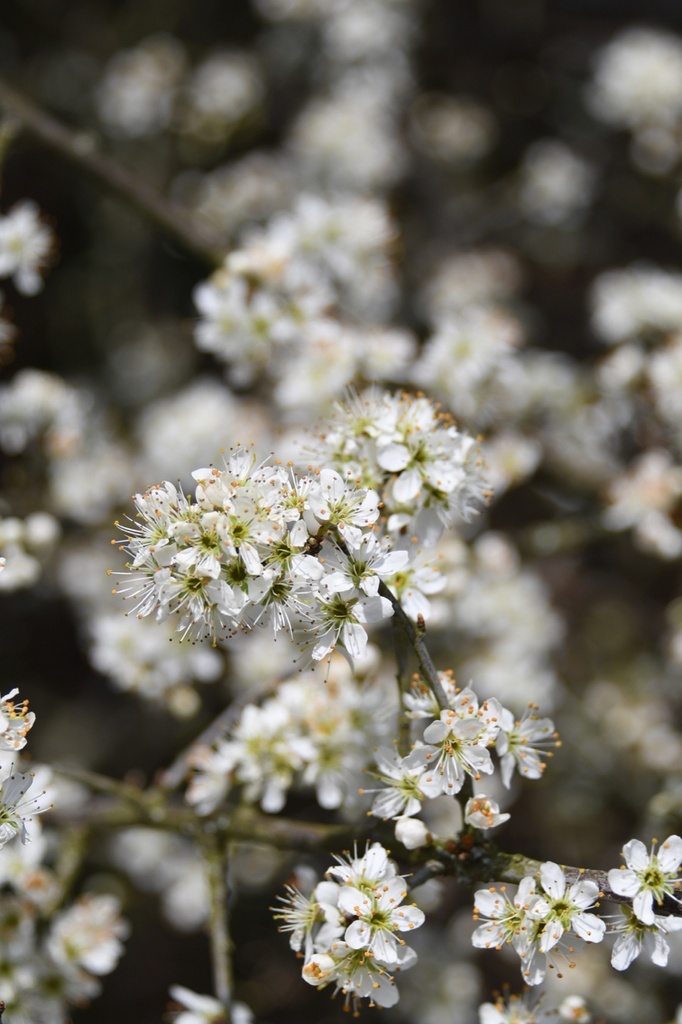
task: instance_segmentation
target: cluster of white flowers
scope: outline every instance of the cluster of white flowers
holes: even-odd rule
[[[162,915],[177,931],[191,934],[204,926],[210,914],[210,901],[203,861],[195,847],[188,839],[173,833],[141,826],[120,830],[112,836],[109,846],[109,856],[113,865],[126,874],[140,891],[158,894]]]
[[[96,614],[87,623],[91,638],[89,655],[92,666],[111,679],[118,690],[135,693],[148,700],[166,707],[178,717],[190,717],[200,708],[200,699],[192,684],[213,682],[220,677],[223,669],[222,659],[217,651],[204,645],[172,644],[173,632],[169,623],[165,629],[145,619],[141,622],[123,617],[116,613]]]
[[[186,798],[202,814],[211,813],[235,787],[241,787],[246,802],[259,801],[263,810],[272,813],[282,810],[289,788],[314,787],[319,805],[324,808],[351,810],[363,769],[370,761],[372,748],[394,730],[394,712],[389,695],[380,688],[360,686],[343,660],[332,662],[328,674],[313,670],[280,684],[275,695],[258,705],[251,703],[244,707],[238,721],[214,747],[197,747],[192,757],[194,772]]]
[[[102,990],[98,979],[114,970],[123,951],[122,941],[128,934],[128,924],[121,918],[118,898],[107,895],[85,895],[53,917],[46,930],[37,906],[23,892],[21,904],[15,896],[3,896],[0,908],[3,925],[3,996],[9,1021],[64,1020],[68,1005],[85,1005]]]
[[[449,707],[442,711],[433,693],[424,683],[415,683],[405,696],[406,714],[420,725],[421,735],[404,758],[393,749],[380,746],[375,754],[376,769],[372,772],[381,784],[379,788],[365,788],[362,792],[375,795],[370,813],[377,817],[396,820],[396,837],[410,850],[437,840],[424,823],[415,817],[421,812],[423,802],[444,795],[454,797],[461,792],[467,779],[478,782],[482,775],[492,776],[496,769],[489,748],[496,747],[503,786],[509,790],[515,770],[526,779],[540,779],[558,738],[550,718],[539,718],[531,705],[519,720],[493,696],[480,703],[476,694],[470,687],[458,689],[451,674],[440,672],[439,679]],[[501,813],[496,801],[482,791],[468,799],[463,811],[464,823],[478,829],[485,830],[498,826],[510,818],[509,813]],[[423,719],[431,720],[423,727]]]
[[[635,263],[624,269],[610,270],[596,277],[592,290],[592,326],[598,337],[606,343],[612,345],[627,341],[659,336],[663,333],[679,330],[682,326],[682,274],[649,264]]]
[[[143,40],[133,49],[118,51],[107,64],[96,92],[97,109],[103,124],[114,137],[145,138],[169,128],[206,145],[223,144],[248,120],[259,114],[264,96],[263,80],[255,57],[245,53],[228,51],[214,53],[189,74],[187,56],[183,45],[174,37],[164,34],[155,34]]]
[[[612,480],[607,493],[607,506],[602,516],[606,528],[613,530],[632,529],[638,546],[663,558],[675,560],[682,552],[682,532],[675,523],[674,518],[682,493],[682,469],[666,449],[654,449],[641,454],[623,473]]]
[[[400,379],[414,354],[417,343],[407,331],[369,325],[375,317],[385,315],[394,297],[394,284],[387,251],[395,233],[385,208],[380,202],[356,197],[332,202],[311,195],[299,197],[291,213],[276,215],[263,231],[246,237],[243,245],[228,256],[224,267],[195,289],[195,301],[201,315],[195,331],[196,345],[227,364],[229,380],[243,388],[264,377],[274,383],[274,397],[279,406],[292,411],[299,407],[322,409],[356,379],[375,380]]]
[[[301,648],[312,648],[313,660],[322,660],[339,644],[352,657],[362,655],[367,643],[366,625],[393,615],[391,603],[378,589],[407,567],[412,552],[391,546],[390,537],[407,528],[425,539],[441,533],[442,526],[470,516],[483,499],[484,487],[473,440],[442,419],[427,399],[376,394],[340,407],[330,430],[316,445],[322,469],[301,474],[274,462],[257,463],[255,452],[238,447],[226,458],[225,469],[205,468],[192,473],[198,485],[193,503],[167,481],[135,497],[141,523],[123,526],[132,563],[119,592],[134,600],[138,616],[155,614],[158,621],[177,616],[179,632],[186,637],[216,637],[258,624],[302,638]],[[374,531],[382,504],[388,537]]]
[[[623,689],[621,679],[599,679],[588,685],[583,704],[584,720],[598,730],[599,742],[644,770],[664,777],[672,770],[676,779],[682,769],[682,737],[669,713],[669,707],[662,693],[654,693],[654,684],[659,680],[661,672],[656,663],[637,665],[637,670],[629,680],[627,690]],[[676,666],[675,637],[673,635],[671,657],[673,665]],[[604,724],[608,714],[608,727]],[[673,678],[679,673],[673,670]]]
[[[382,511],[388,533],[414,536],[428,545],[439,537],[443,529],[463,520],[468,521],[479,509],[482,501],[487,495],[484,470],[475,439],[459,431],[451,417],[425,397],[370,390],[343,403],[337,403],[325,424],[324,433],[306,444],[305,452],[316,460],[335,467],[347,482],[358,481],[380,494]]]
[[[15,757],[7,758],[8,753],[13,755],[25,747],[27,734],[34,724],[35,714],[28,711],[28,701],[17,703],[13,699],[18,693],[17,688],[0,697],[0,849],[17,837],[25,844],[29,838],[28,827],[36,816],[48,809],[50,803],[45,790],[37,795],[26,796],[36,779],[35,772],[19,772],[15,770]]]
[[[436,331],[426,342],[423,350],[413,369],[413,376],[417,383],[445,399],[453,412],[469,421],[481,416],[492,391],[514,355],[514,350],[524,341],[519,321],[512,315],[498,308],[471,305],[450,313],[436,324]]]
[[[390,0],[334,0],[330,3],[307,5],[306,15],[315,18],[320,32],[320,46],[317,64],[321,88],[309,98],[293,124],[287,146],[303,180],[319,186],[362,191],[381,191],[392,185],[401,177],[407,162],[407,154],[401,134],[400,116],[414,88],[410,69],[410,45],[416,34],[419,0],[396,4]],[[263,8],[276,7],[281,17],[284,5],[266,3]]]
[[[682,838],[672,834],[661,844],[660,853],[648,852],[640,840],[631,840],[622,849],[627,867],[608,871],[608,882],[613,893],[631,900],[612,924],[588,911],[599,906],[598,897],[603,896],[596,881],[580,875],[570,886],[561,867],[551,861],[542,864],[538,874],[542,892],[537,890],[535,877],[528,875],[522,879],[515,894],[510,897],[507,886],[493,886],[475,893],[475,920],[486,919],[473,933],[473,946],[483,949],[496,948],[510,944],[521,959],[521,971],[526,983],[533,987],[543,981],[547,967],[558,965],[557,955],[573,958],[575,944],[566,945],[564,934],[571,933],[587,943],[601,942],[606,934],[618,936],[612,948],[611,965],[622,972],[647,948],[655,965],[665,967],[670,949],[665,936],[682,929],[682,915],[671,913],[657,914],[654,908],[671,911],[675,903],[681,904],[678,894],[682,885],[679,868],[682,861]]]
[[[607,927],[602,919],[587,911],[595,906],[600,888],[595,881],[580,879],[568,886],[563,869],[555,862],[545,862],[539,872],[540,887],[537,891],[535,878],[526,875],[514,896],[510,897],[505,886],[477,890],[475,897],[475,920],[486,919],[475,930],[472,938],[473,946],[483,949],[499,949],[510,943],[521,960],[521,971],[526,984],[534,986],[543,982],[547,967],[559,956],[573,956],[574,944],[567,946],[563,936],[570,933],[587,942],[601,942]]]
[[[595,189],[595,172],[593,167],[558,139],[543,139],[534,143],[527,151],[520,169],[521,173],[519,202],[522,211],[530,221],[543,225],[575,226],[585,214],[592,200]]]
[[[546,585],[532,567],[523,564],[518,552],[508,538],[492,531],[487,531],[468,547],[453,538],[439,546],[440,559],[438,565],[447,586],[432,599],[432,615],[428,620],[435,642],[446,649],[453,629],[458,633],[458,643],[454,667],[458,678],[474,678],[480,690],[493,694],[518,713],[531,701],[551,709],[557,701],[561,689],[551,660],[565,632],[560,617],[552,607]]]
[[[244,157],[219,166],[206,174],[193,176],[190,181],[182,180],[177,184],[196,216],[215,231],[224,231],[230,235],[248,223],[259,222],[292,203],[295,192],[295,184],[290,162],[267,151],[257,151]]]
[[[180,131],[187,135],[195,136],[202,142],[213,144],[225,141],[249,119],[257,115],[262,106],[264,95],[264,85],[261,72],[255,57],[251,54],[234,51],[224,51],[212,55],[196,68],[180,102],[178,117]]]
[[[121,939],[127,936],[128,926],[120,917],[118,900],[112,896],[84,896],[55,914],[59,899],[60,883],[56,871],[45,864],[50,848],[37,817],[52,806],[46,789],[33,795],[33,787],[52,784],[52,772],[42,766],[25,773],[15,769],[17,754],[26,747],[28,733],[36,720],[26,701],[16,702],[16,688],[0,698],[0,920],[2,924],[2,996],[10,1021],[63,1020],[67,1004],[84,1004],[100,991],[98,977],[113,970],[123,950]]]
[[[56,456],[69,453],[78,447],[86,430],[88,404],[83,394],[56,375],[33,369],[25,369],[18,372],[10,383],[0,386],[0,447],[9,454],[16,454],[24,451],[31,442],[43,437],[47,452]]]
[[[311,985],[322,988],[332,984],[344,994],[346,1007],[356,1010],[361,999],[369,999],[371,1005],[386,1007],[395,1005],[399,997],[393,974],[412,967],[418,957],[402,936],[424,923],[424,913],[414,905],[404,903],[408,890],[406,879],[398,874],[396,866],[380,843],[374,843],[361,857],[355,851],[328,868],[325,880],[318,882],[307,896],[294,887],[288,887],[288,895],[280,898],[282,906],[276,909],[275,918],[284,922],[280,927],[281,931],[291,933],[290,947],[303,957],[302,977]]]
[[[202,48],[165,33],[118,50],[92,90],[98,114],[117,157],[168,183],[172,200],[184,203],[230,255],[194,291],[195,323],[182,323],[174,311],[143,327],[125,292],[130,276],[111,273],[112,259],[132,275],[157,256],[128,225],[78,273],[105,368],[95,391],[52,374],[23,369],[0,388],[0,446],[11,493],[0,517],[0,592],[28,586],[37,578],[60,533],[54,513],[70,520],[61,591],[73,600],[91,666],[131,692],[184,718],[238,698],[163,775],[154,796],[187,781],[182,835],[150,828],[123,829],[109,849],[112,860],[142,890],[158,895],[165,918],[182,932],[205,927],[214,911],[200,836],[239,847],[230,853],[230,887],[254,848],[230,840],[231,814],[279,811],[312,796],[334,822],[374,818],[373,829],[393,829],[406,861],[423,864],[456,848],[465,875],[467,841],[477,855],[509,817],[521,779],[539,780],[558,741],[551,714],[582,672],[583,649],[551,662],[565,633],[555,602],[614,681],[624,649],[633,668],[618,683],[600,679],[565,704],[569,737],[579,726],[602,731],[580,771],[597,779],[626,752],[637,765],[667,778],[650,816],[677,813],[682,802],[682,739],[671,714],[682,664],[682,629],[676,604],[668,606],[668,656],[662,650],[644,663],[636,629],[601,629],[602,622],[628,623],[636,600],[631,583],[612,599],[613,573],[596,582],[606,596],[588,627],[583,622],[576,552],[595,550],[594,565],[633,545],[669,563],[652,566],[670,601],[675,563],[682,556],[682,273],[644,262],[602,270],[651,235],[658,253],[667,203],[680,185],[649,181],[651,206],[634,202],[621,234],[606,219],[648,187],[627,168],[608,174],[606,146],[589,146],[596,129],[583,117],[559,118],[541,66],[485,68],[463,63],[473,95],[420,91],[410,51],[423,31],[438,88],[445,90],[433,27],[457,17],[451,4],[424,18],[421,0],[259,0],[243,35],[254,34],[251,50]],[[44,809],[43,779],[7,764],[24,746],[34,717],[13,691],[0,698],[0,991],[15,1021],[64,1021],[67,1005],[88,999],[115,965],[127,930],[112,896],[64,903],[57,840],[34,816]],[[475,948],[513,947],[534,990],[575,941],[614,940],[611,964],[621,972],[647,947],[655,965],[669,961],[668,936],[679,928],[681,839],[674,834],[650,851],[633,839],[624,848],[626,870],[608,872],[609,891],[626,901],[618,918],[598,917],[596,882],[548,860],[514,892],[496,883],[476,893]],[[399,999],[395,979],[417,956],[404,941],[423,912],[406,903],[407,882],[380,844],[336,861],[323,880],[291,888],[276,913],[300,958],[305,982],[343,992],[348,1010],[365,1000],[390,1008]],[[682,157],[682,43],[671,32],[627,27],[596,55],[587,104],[599,120],[632,134],[632,156],[638,168],[662,175]],[[39,292],[53,235],[29,200],[0,215],[0,275],[25,296]],[[136,489],[137,519],[121,526],[128,563],[117,587],[133,614],[116,618],[95,591],[99,564],[84,527],[102,526]],[[409,686],[403,636],[397,642],[404,722],[399,717],[397,688],[383,686],[389,626],[412,632],[453,669]],[[536,1024],[558,1018],[586,1024],[592,1017],[579,995],[543,1011],[536,994],[482,1004],[480,1024]],[[251,1010],[174,986],[175,1024],[251,1024]],[[591,338],[560,314],[578,281],[591,278]],[[488,498],[518,484],[529,485],[498,502],[479,536],[475,525],[443,539],[444,528],[470,521]],[[462,986],[469,1013],[480,997],[478,970],[470,963],[450,971],[450,991]],[[526,109],[542,115],[517,144],[506,145],[511,125]],[[423,1024],[455,1019],[458,1009],[435,1003],[413,1013]],[[262,145],[216,167],[229,150],[268,128]],[[325,414],[319,430],[302,443],[292,428]],[[485,471],[476,440],[451,417],[487,434]],[[0,364],[12,329],[0,320]],[[425,909],[440,881],[414,895]],[[450,920],[448,941],[462,944],[458,920]],[[216,682],[202,707],[198,683]],[[571,820],[557,799],[551,821]],[[537,138],[537,125],[551,126],[557,137]],[[504,135],[502,159],[485,160]],[[429,193],[426,217],[413,201]],[[599,186],[608,200],[592,215]]]
[[[678,36],[659,28],[632,26],[624,29],[594,56],[594,77],[588,88],[587,99],[590,108],[600,120],[619,128],[627,128],[633,135],[631,153],[637,166],[647,172],[660,174],[672,169],[680,154],[679,129],[682,113],[682,44]]]
[[[411,135],[417,147],[435,161],[460,170],[470,167],[488,154],[496,141],[498,133],[497,120],[492,110],[477,99],[462,95],[456,96],[431,92],[419,95],[412,105],[410,121]]]

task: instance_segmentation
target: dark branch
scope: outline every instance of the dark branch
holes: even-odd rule
[[[146,183],[99,149],[96,139],[91,134],[70,129],[0,79],[0,106],[10,118],[15,119],[28,134],[86,173],[95,181],[123,200],[165,233],[211,266],[222,264],[225,254],[224,244],[208,232],[187,212],[159,194]]]

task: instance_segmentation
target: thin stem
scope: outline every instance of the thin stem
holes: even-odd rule
[[[229,930],[229,917],[228,856],[226,847],[220,848],[219,841],[207,839],[203,844],[204,859],[209,892],[209,928],[211,947],[211,954],[215,995],[225,1008],[228,1021],[231,1016],[230,1012],[233,988],[232,961],[232,952],[233,946]]]
[[[93,792],[113,798],[113,803],[97,804],[95,810],[80,806],[75,813],[75,820],[92,824],[120,825],[143,824],[187,833],[196,830],[198,820],[196,814],[189,809],[170,805],[165,793],[153,787],[145,790],[82,768],[73,766],[53,765],[53,770],[84,785]],[[57,812],[56,817],[63,821],[67,817]]]
[[[235,808],[218,808],[212,816],[200,817],[191,809],[169,803],[168,793],[155,787],[144,790],[81,768],[66,766],[53,766],[53,771],[80,782],[95,793],[104,795],[100,801],[88,807],[82,805],[70,812],[53,811],[54,817],[64,824],[89,824],[95,827],[126,827],[140,824],[194,836],[211,834],[225,841],[254,842],[284,850],[324,850],[353,838],[355,827],[348,824],[326,824],[272,816],[246,805]]]
[[[77,167],[135,209],[153,224],[211,266],[220,266],[226,253],[224,244],[199,224],[184,210],[162,196],[126,168],[100,150],[92,134],[72,130],[0,79],[0,108],[17,121],[27,133]]]
[[[416,626],[404,611],[399,601],[382,580],[379,585],[379,594],[389,600],[392,605],[395,618],[401,627],[415,652],[422,674],[432,690],[441,709],[447,710],[450,706],[445,692],[441,684],[437,671],[424,641],[421,629]]]

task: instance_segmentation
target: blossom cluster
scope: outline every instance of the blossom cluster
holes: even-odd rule
[[[101,991],[100,977],[109,973],[115,968],[124,950],[122,942],[128,935],[128,924],[121,918],[118,898],[108,895],[85,895],[54,915],[46,927],[42,912],[50,912],[46,902],[42,908],[30,886],[46,881],[52,886],[49,895],[55,896],[57,881],[43,868],[44,879],[37,870],[25,871],[23,879],[9,874],[7,861],[3,858],[0,863],[4,883],[11,882],[19,891],[3,895],[0,905],[3,925],[3,995],[9,1020],[19,1022],[41,1020],[63,1020],[67,1005],[85,1005]]]
[[[101,990],[98,978],[114,969],[123,951],[122,940],[128,935],[128,926],[121,917],[118,898],[108,895],[84,895],[60,910],[60,879],[54,868],[45,865],[51,848],[38,816],[49,808],[50,800],[45,789],[33,796],[32,786],[52,783],[52,772],[42,766],[23,772],[15,769],[16,754],[24,749],[35,718],[26,701],[16,702],[16,688],[0,698],[0,885],[0,920],[2,924],[3,998],[10,1021],[63,1020],[67,1004],[84,1004]]]
[[[223,267],[195,289],[194,297],[200,316],[195,331],[196,345],[226,364],[230,383],[242,388],[263,379],[269,380],[275,402],[291,415],[301,408],[322,410],[349,385],[360,380],[400,380],[416,351],[416,341],[407,330],[385,327],[382,322],[393,303],[395,288],[388,250],[396,232],[382,202],[356,197],[331,202],[313,194],[298,197],[291,212],[278,214],[263,230],[249,234],[241,247],[230,253]]]
[[[43,564],[52,553],[60,534],[60,526],[56,518],[49,513],[37,513],[30,514],[23,521],[17,517],[0,518],[0,552],[2,556],[4,571],[0,583],[0,591],[11,591],[30,586],[40,577]]]
[[[526,779],[540,779],[558,738],[552,720],[539,718],[531,705],[519,720],[493,696],[481,702],[471,687],[457,688],[450,673],[439,673],[439,680],[449,706],[441,710],[431,690],[422,683],[415,683],[404,698],[407,716],[415,721],[430,720],[408,754],[402,758],[393,748],[379,747],[375,754],[376,767],[372,772],[380,783],[379,788],[362,790],[375,795],[370,814],[396,821],[396,836],[407,848],[415,848],[435,840],[426,825],[414,817],[421,812],[423,802],[442,796],[456,797],[462,790],[466,781],[479,781],[483,775],[491,776],[496,769],[489,748],[496,748],[503,785],[509,790],[515,770]],[[464,822],[476,829],[487,830],[503,823],[511,816],[501,812],[497,802],[481,791],[467,799],[463,814]]]
[[[117,138],[149,138],[168,128],[177,132],[187,145],[208,149],[220,148],[234,136],[247,130],[250,123],[260,118],[264,92],[262,72],[254,56],[239,50],[219,50],[190,70],[184,45],[169,35],[157,34],[143,39],[136,47],[117,52],[105,68],[96,92],[98,114],[108,133]]]
[[[682,916],[678,913],[656,913],[654,907],[669,911],[681,903],[677,894],[681,886],[679,871],[682,860],[682,838],[672,834],[661,845],[660,854],[648,853],[642,841],[632,840],[622,848],[627,867],[608,871],[608,883],[613,893],[631,901],[622,906],[620,916],[611,922],[588,911],[600,906],[597,899],[604,896],[595,880],[580,875],[570,885],[561,866],[552,862],[542,864],[536,877],[527,874],[510,897],[507,886],[499,885],[477,891],[475,895],[475,920],[485,919],[472,934],[473,946],[483,949],[500,948],[508,943],[521,958],[521,972],[527,985],[534,986],[542,983],[548,966],[556,967],[560,958],[574,957],[575,945],[563,936],[573,935],[587,943],[601,942],[606,934],[618,936],[612,948],[611,963],[616,970],[624,972],[646,947],[654,964],[665,967],[670,949],[665,936],[682,929]]]
[[[521,960],[521,969],[524,981],[534,987],[543,981],[547,967],[559,954],[570,955],[574,947],[567,946],[563,936],[571,933],[587,942],[601,942],[607,927],[602,919],[588,910],[594,906],[599,895],[599,887],[594,881],[580,879],[568,886],[564,872],[555,862],[545,862],[539,872],[540,890],[532,876],[525,876],[513,897],[508,896],[505,886],[478,890],[475,895],[475,920],[487,919],[474,930],[472,941],[477,948],[499,948],[510,943]]]
[[[251,703],[245,705],[238,720],[214,747],[197,746],[191,758],[194,771],[187,794],[187,801],[201,814],[209,813],[238,786],[243,790],[243,799],[249,802],[259,801],[263,810],[272,813],[282,810],[289,788],[314,787],[319,805],[324,808],[351,810],[362,771],[369,761],[375,744],[394,730],[390,696],[382,687],[360,684],[353,676],[346,662],[341,659],[332,662],[325,678],[321,672],[308,672],[280,684],[275,694],[258,705]]]
[[[315,884],[308,896],[291,885],[286,897],[280,897],[282,906],[275,909],[275,918],[283,922],[279,931],[290,933],[290,947],[303,956],[302,978],[319,989],[332,984],[345,995],[345,1006],[355,1009],[362,998],[369,999],[371,1005],[386,1007],[394,1005],[399,997],[393,974],[411,968],[418,958],[403,936],[424,924],[424,913],[414,905],[404,903],[408,893],[406,878],[398,874],[395,864],[380,843],[373,843],[361,857],[357,852],[336,858],[336,864],[328,868],[325,879]]]
[[[13,699],[19,691],[15,688],[0,698],[0,849],[17,837],[25,844],[29,838],[27,825],[32,823],[33,819],[48,808],[49,804],[44,791],[36,796],[26,796],[35,781],[35,772],[15,772],[15,762],[6,755],[21,751],[27,744],[27,735],[35,721],[35,714],[28,710],[28,701],[17,702]]]
[[[484,498],[485,488],[473,440],[450,423],[442,424],[433,406],[424,399],[385,394],[363,399],[348,415],[340,408],[346,422],[319,443],[327,456],[320,469],[301,473],[275,462],[258,463],[255,452],[239,446],[226,457],[224,470],[210,467],[193,472],[197,485],[194,502],[167,481],[135,497],[140,524],[123,525],[131,558],[129,578],[119,592],[136,600],[135,611],[141,618],[154,613],[159,622],[175,616],[183,638],[217,637],[257,625],[269,625],[276,634],[283,631],[320,661],[339,645],[352,657],[362,656],[367,642],[366,625],[392,616],[392,602],[378,591],[409,565],[411,551],[391,543],[391,537],[407,527],[428,539],[438,535],[444,525],[469,516]],[[381,512],[387,515],[385,536],[374,531]],[[364,439],[353,441],[358,416],[363,427]]]
[[[663,29],[644,26],[630,26],[625,28],[595,55],[593,78],[587,89],[587,98],[590,108],[600,120],[615,127],[628,129],[632,134],[631,156],[637,167],[647,173],[658,175],[673,169],[680,155],[678,132],[682,110],[680,102],[680,87],[682,83],[682,45],[676,35]]]
[[[358,822],[370,804],[374,830],[392,829],[415,864],[465,841],[491,849],[489,831],[509,819],[520,779],[539,779],[558,741],[550,714],[564,716],[569,748],[558,762],[557,796],[522,823],[529,837],[536,819],[557,835],[573,827],[582,807],[640,810],[642,786],[626,784],[642,768],[661,782],[645,811],[649,820],[677,820],[682,802],[682,737],[677,727],[682,640],[675,568],[682,553],[682,281],[672,246],[682,150],[682,42],[671,30],[628,26],[594,45],[593,76],[584,91],[571,63],[591,48],[577,21],[578,48],[548,46],[535,12],[527,10],[529,61],[499,63],[478,41],[515,31],[503,4],[485,5],[475,34],[455,3],[425,11],[420,0],[255,0],[239,23],[239,49],[202,48],[203,31],[185,36],[185,0],[155,8],[136,39],[137,16],[102,23],[94,0],[75,50],[36,55],[23,84],[76,126],[95,114],[108,137],[102,177],[120,164],[165,185],[168,235],[214,269],[194,290],[196,318],[188,325],[187,267],[93,194],[73,202],[68,221],[89,210],[80,245],[68,243],[45,324],[50,373],[26,367],[34,339],[0,392],[3,504],[0,510],[0,592],[34,585],[52,552],[59,561],[47,601],[28,593],[39,620],[65,595],[81,630],[41,629],[64,654],[78,638],[95,669],[121,689],[181,718],[221,716],[174,764],[189,773],[184,835],[143,827],[121,833],[109,848],[116,868],[158,899],[171,926],[188,931],[208,923],[210,894],[196,837],[229,834],[231,811],[244,801],[273,814],[314,794],[326,817]],[[115,906],[69,910],[50,867],[60,858],[56,836],[40,827],[44,780],[3,762],[20,754],[34,718],[12,691],[0,700],[0,868],[11,970],[5,993],[15,1020],[64,1019],[64,1002],[85,998],[97,965],[114,964],[125,930]],[[475,946],[512,946],[533,988],[576,936],[591,942],[612,936],[612,966],[623,971],[644,948],[663,967],[676,923],[681,840],[673,835],[649,852],[635,839],[624,847],[625,869],[608,872],[609,889],[626,902],[616,919],[596,917],[594,883],[548,861],[507,898],[498,887],[477,895]],[[389,1006],[398,997],[391,977],[412,963],[383,891],[401,908],[397,872],[374,847],[293,893],[280,913],[307,966],[306,981]],[[53,234],[26,200],[0,215],[0,272],[21,315],[51,259]],[[445,1009],[415,996],[414,1020],[469,1019],[465,1001],[480,997],[477,966],[449,961],[460,934],[454,920],[442,944],[434,921],[421,993],[440,968],[449,986]],[[401,689],[407,686],[402,611],[448,673],[418,681],[404,697],[404,722],[396,726],[397,687],[384,688],[389,658],[363,677],[362,662],[397,648]],[[129,566],[119,586],[134,614],[115,618],[101,562],[107,559],[101,531],[123,508],[135,490],[138,521],[123,526]],[[441,25],[461,28],[447,59],[462,62],[471,96],[419,85],[419,65],[439,63]],[[651,1004],[613,975],[596,1012],[619,1021],[651,1019]],[[206,1024],[225,1016],[225,1002],[174,986],[180,1024]],[[481,1024],[545,1021],[537,1002],[484,1003]],[[18,70],[33,45],[11,31],[6,40]],[[159,289],[149,304],[138,283],[167,282],[169,270],[182,287]],[[72,158],[86,164],[96,142],[78,132]],[[488,498],[495,491],[495,507],[455,535],[443,530],[470,520]],[[327,415],[315,436],[301,443],[293,427]],[[559,1018],[587,1021],[585,1005],[564,1000]],[[13,328],[0,319],[0,363],[4,366]],[[655,654],[643,648],[665,618],[669,629]],[[458,425],[486,433],[484,474],[475,440]],[[220,444],[237,437],[252,441],[219,460]],[[616,803],[608,791],[616,763],[624,769]],[[86,308],[87,347],[70,319]],[[238,846],[229,879],[240,886],[238,858],[257,854]],[[10,118],[0,157],[14,161]],[[94,764],[100,733],[78,755]],[[632,139],[631,151],[635,174],[617,152]],[[64,990],[48,1004],[47,982]],[[525,110],[533,119],[514,142]]]

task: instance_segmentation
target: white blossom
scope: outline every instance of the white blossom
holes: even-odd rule
[[[680,903],[677,894],[680,890],[679,869],[682,862],[682,838],[676,835],[672,835],[662,842],[658,854],[653,846],[649,854],[641,840],[634,839],[625,844],[622,852],[626,867],[621,869],[611,869],[608,874],[609,885],[618,894],[632,899],[634,915],[645,925],[653,925],[655,921],[654,903],[660,906],[666,896]]]
[[[47,264],[54,245],[54,238],[52,232],[45,223],[41,221],[37,205],[28,199],[16,204],[7,214],[0,216],[0,277],[12,276],[18,290],[23,294],[31,296],[37,294],[42,288],[43,284],[40,272]]]

